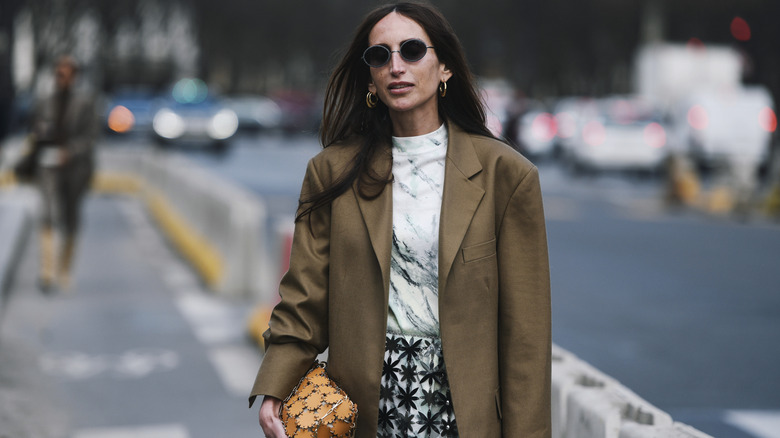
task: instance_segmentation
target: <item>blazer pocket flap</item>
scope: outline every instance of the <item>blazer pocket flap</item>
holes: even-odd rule
[[[463,248],[462,253],[464,263],[475,261],[484,258],[495,255],[496,251],[496,239],[494,238],[489,241]]]

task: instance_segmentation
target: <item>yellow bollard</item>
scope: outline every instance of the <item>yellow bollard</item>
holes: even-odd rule
[[[776,183],[772,188],[764,203],[764,209],[767,215],[780,218],[780,183]]]
[[[263,333],[268,329],[272,308],[264,306],[258,306],[251,314],[247,322],[247,330],[250,337],[255,340],[258,346],[264,349],[264,344]]]
[[[727,187],[723,186],[717,186],[712,189],[707,198],[706,207],[708,211],[718,214],[724,214],[732,211],[735,205],[735,199],[733,191]]]

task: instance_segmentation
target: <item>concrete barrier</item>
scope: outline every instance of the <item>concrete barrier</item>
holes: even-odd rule
[[[603,373],[564,349],[554,345],[553,350],[552,381],[552,438],[647,438],[678,437],[705,438],[709,436],[686,425],[673,422],[670,415],[647,402],[613,378]]]
[[[10,201],[6,199],[0,199],[0,316],[2,315],[7,295],[15,269],[20,259],[20,255],[23,250],[30,232],[30,215],[27,207],[17,202]]]

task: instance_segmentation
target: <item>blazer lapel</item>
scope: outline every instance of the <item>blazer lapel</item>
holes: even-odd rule
[[[473,217],[485,193],[484,189],[469,179],[483,170],[468,134],[454,124],[450,122],[447,158],[445,166],[445,177],[441,212],[439,238],[439,293],[443,292],[447,281],[447,277]]]
[[[374,251],[381,269],[385,301],[387,302],[389,294],[391,250],[392,246],[392,221],[393,217],[392,190],[392,184],[388,184],[377,198],[371,199],[366,199],[360,196],[357,184],[353,184],[352,190],[360,209]]]

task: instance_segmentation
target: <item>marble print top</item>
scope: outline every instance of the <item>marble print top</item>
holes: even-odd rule
[[[388,331],[408,335],[439,336],[438,297],[438,234],[444,175],[444,167],[448,141],[446,125],[442,125],[438,130],[425,135],[413,137],[393,137],[393,245],[391,255],[390,293],[389,298]]]

